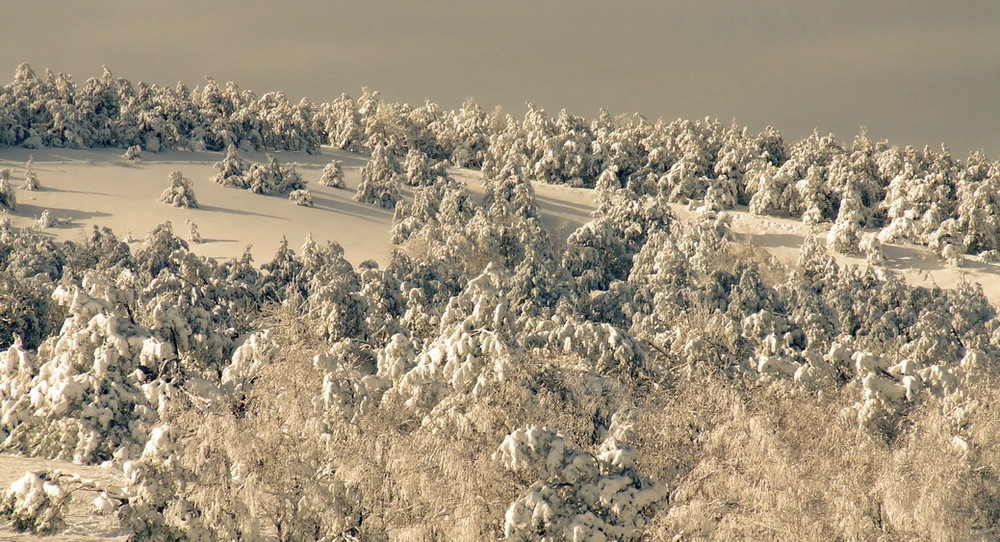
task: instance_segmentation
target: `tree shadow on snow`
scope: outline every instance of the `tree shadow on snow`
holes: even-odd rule
[[[98,211],[85,211],[77,209],[73,209],[25,204],[19,204],[16,212],[12,213],[17,216],[39,218],[45,210],[49,211],[52,216],[57,219],[67,219],[71,221],[72,225],[79,225],[75,223],[95,218],[111,216],[107,213]]]
[[[388,210],[379,208],[374,206],[353,201],[337,200],[313,194],[314,207],[340,214],[348,215],[368,221],[383,224],[392,222],[393,212]]]
[[[238,215],[241,216],[254,216],[279,220],[287,220],[287,218],[273,215],[237,209],[232,209],[203,204],[199,204],[198,209],[204,211]]]

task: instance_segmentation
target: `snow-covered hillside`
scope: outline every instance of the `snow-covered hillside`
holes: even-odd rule
[[[33,169],[41,181],[41,189],[32,192],[18,191],[18,210],[7,215],[15,227],[31,227],[46,210],[56,222],[43,232],[58,240],[76,240],[93,225],[110,228],[121,237],[131,236],[133,247],[139,247],[152,228],[169,220],[178,236],[187,238],[191,221],[195,224],[203,242],[191,245],[192,252],[217,259],[239,258],[248,246],[258,265],[272,258],[284,237],[295,247],[310,234],[317,242],[336,241],[344,247],[345,257],[355,265],[370,259],[385,265],[391,252],[390,231],[392,211],[353,201],[361,169],[369,156],[324,146],[319,154],[273,151],[280,163],[292,164],[302,175],[314,197],[313,207],[297,206],[283,197],[255,195],[249,192],[229,189],[211,181],[223,153],[176,151],[147,153],[138,161],[123,160],[120,150],[25,149],[9,148],[0,152],[0,168],[11,169],[11,183],[16,187],[23,185],[26,160],[33,157]],[[886,267],[902,273],[914,285],[954,287],[961,278],[982,285],[987,296],[995,303],[1000,301],[1000,265],[975,257],[967,257],[960,268],[945,262],[927,248],[908,244],[884,245]],[[752,215],[745,206],[730,210],[732,230],[744,241],[765,248],[786,265],[794,263],[804,240],[811,232],[825,238],[831,224],[808,225],[793,219]],[[534,187],[543,222],[556,239],[563,239],[589,219],[596,206],[594,190],[536,183]],[[192,180],[200,205],[197,209],[178,209],[156,201],[166,185],[169,172],[177,170]],[[325,187],[318,183],[323,167],[335,159],[344,163],[345,189]],[[482,196],[482,174],[476,169],[450,168],[450,175],[467,184],[471,191]],[[866,265],[863,257],[835,255],[844,264]],[[247,161],[266,162],[266,152],[244,153]],[[674,203],[669,206],[682,218],[689,216],[687,206]]]
[[[996,261],[1000,247],[1000,166],[978,153],[959,161],[947,151],[900,149],[860,134],[849,147],[817,134],[788,145],[772,127],[758,134],[713,120],[651,123],[640,117],[550,117],[530,104],[523,120],[467,102],[457,111],[388,103],[371,91],[319,105],[207,83],[204,88],[137,86],[107,74],[78,88],[62,74],[38,78],[25,64],[0,94],[0,183],[0,448],[6,453],[75,461],[87,476],[62,475],[48,462],[19,477],[24,458],[0,456],[0,474],[14,481],[0,495],[0,518],[19,531],[79,533],[159,540],[493,540],[996,539],[1000,531],[1000,328]],[[79,516],[90,502],[108,515]]]

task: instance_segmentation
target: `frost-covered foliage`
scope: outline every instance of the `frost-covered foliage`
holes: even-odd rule
[[[361,202],[392,210],[401,199],[402,168],[395,156],[384,146],[379,145],[374,148],[370,160],[361,170],[361,181],[354,199]]]
[[[247,171],[245,179],[246,188],[252,192],[257,194],[274,195],[272,194],[287,195],[294,191],[304,189],[305,185],[300,175],[293,166],[280,165],[273,155],[268,154],[268,162],[264,164],[252,164]]]
[[[249,188],[249,179],[247,178],[248,168],[247,164],[239,155],[235,146],[231,145],[227,147],[226,154],[221,161],[216,163],[214,166],[218,173],[213,177],[213,181],[228,187],[243,189]]]
[[[36,473],[28,472],[6,489],[0,499],[0,514],[15,531],[26,531],[39,534],[48,534],[58,531],[64,523],[60,513],[63,505],[68,496],[63,488],[57,483],[50,481],[55,475],[48,472]]]
[[[336,188],[345,188],[344,175],[342,161],[338,160],[333,160],[324,167],[319,182],[320,185]]]
[[[293,191],[288,194],[288,199],[297,205],[309,207],[313,206],[313,197],[311,192],[307,189],[299,189]]]
[[[131,162],[142,161],[142,150],[140,146],[136,145],[130,145],[126,150],[121,157],[125,160]]]
[[[0,178],[0,211],[9,212],[17,210],[17,198],[13,187],[8,180]]]
[[[34,170],[34,160],[32,154],[27,162],[24,175],[24,183],[21,188],[27,191],[36,191],[40,189],[40,186],[37,174]]]
[[[168,187],[160,196],[159,201],[176,207],[185,208],[197,208],[198,204],[196,199],[191,180],[187,178],[179,171],[172,171],[168,177]]]
[[[537,479],[507,509],[504,520],[504,537],[511,540],[552,539],[579,540],[639,540],[642,536],[649,518],[667,497],[669,489],[665,483],[650,481],[635,470],[639,452],[635,447],[610,435],[599,447],[595,454],[583,452],[567,446],[565,435],[534,426],[517,430],[505,437],[494,457],[506,468],[515,471],[530,471]]]
[[[167,224],[156,228],[135,255],[109,232],[96,230],[82,242],[58,244],[32,229],[17,232],[0,222],[0,421],[6,450],[122,465],[129,481],[123,495],[105,497],[135,539],[322,539],[609,540],[750,539],[990,539],[1000,537],[1000,449],[996,442],[1000,344],[996,310],[974,284],[950,289],[912,287],[883,266],[882,242],[921,242],[956,263],[963,253],[995,250],[995,166],[979,154],[962,163],[945,151],[899,149],[861,134],[849,147],[819,133],[788,145],[771,127],[758,134],[711,120],[665,122],[603,114],[591,124],[564,112],[551,119],[533,106],[521,122],[500,112],[488,116],[471,100],[458,111],[385,102],[375,91],[317,106],[207,83],[203,89],[141,87],[141,105],[162,94],[205,130],[179,132],[172,117],[135,125],[119,122],[118,114],[136,114],[126,83],[107,74],[83,88],[89,121],[61,132],[42,132],[50,109],[17,105],[0,143],[116,146],[124,136],[147,151],[174,146],[227,151],[217,181],[265,193],[305,190],[275,159],[247,168],[235,149],[313,148],[321,141],[352,150],[372,149],[357,198],[394,210],[392,237],[398,248],[387,265],[348,263],[340,246],[307,240],[297,252],[286,243],[259,269],[248,255],[225,264],[197,257]],[[753,213],[796,217],[816,226],[790,268],[731,236],[727,209],[746,204]],[[595,187],[599,211],[558,249],[541,219],[532,181]],[[4,500],[3,510],[27,524],[51,509],[30,478]],[[65,80],[37,77],[25,67],[0,97],[29,96],[32,105]],[[443,161],[483,168],[483,198],[449,176]],[[840,267],[829,250],[863,254],[870,265]],[[690,217],[681,221],[669,211],[671,202],[687,202]],[[413,202],[401,200],[402,183],[413,185]]]
[[[605,171],[618,176],[615,188],[629,188],[639,196],[657,196],[673,202],[699,202],[717,211],[745,204],[755,214],[797,217],[808,223],[837,222],[841,205],[857,206],[859,228],[885,229],[882,242],[936,243],[941,256],[954,262],[961,252],[977,254],[997,249],[989,231],[998,213],[989,196],[998,168],[979,152],[962,162],[943,147],[939,150],[892,147],[885,141],[873,141],[863,129],[849,146],[816,132],[800,141],[788,142],[771,126],[756,134],[735,123],[728,125],[711,119],[650,122],[638,115],[613,117],[603,110],[592,122],[563,111],[552,117],[531,104],[521,120],[498,110],[488,115],[472,98],[457,110],[445,111],[430,101],[418,107],[384,101],[379,92],[365,88],[357,100],[345,94],[329,103],[315,104],[305,99],[294,105],[281,93],[269,92],[259,96],[230,82],[222,86],[211,79],[202,87],[144,85],[113,76],[108,70],[78,86],[69,75],[47,72],[41,77],[23,63],[3,90],[6,124],[0,132],[0,144],[34,147],[113,147],[155,152],[162,149],[229,150],[217,180],[223,184],[285,194],[300,187],[265,186],[246,177],[234,158],[236,150],[287,150],[317,153],[321,142],[352,151],[381,148],[408,163],[396,170],[402,182],[414,185],[430,184],[438,174],[425,171],[445,160],[456,166],[482,167],[488,176],[513,165],[527,180],[593,187]],[[854,227],[841,220],[836,237],[842,249],[852,244]],[[380,188],[364,197],[391,209],[393,197]],[[951,219],[957,224],[939,229]]]

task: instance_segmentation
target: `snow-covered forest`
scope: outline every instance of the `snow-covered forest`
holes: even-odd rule
[[[772,127],[760,133],[712,120],[666,122],[603,114],[591,121],[561,111],[552,118],[531,104],[522,119],[467,101],[459,110],[385,102],[372,90],[320,104],[218,85],[157,87],[104,74],[79,86],[63,73],[39,76],[24,64],[0,93],[0,146],[114,149],[131,161],[169,149],[217,152],[216,184],[312,202],[301,175],[274,159],[251,165],[240,154],[259,150],[322,153],[328,147],[366,154],[356,201],[393,211],[389,263],[349,262],[337,242],[285,245],[260,266],[248,254],[225,262],[199,256],[169,223],[156,228],[136,250],[111,230],[94,227],[78,241],[55,241],[40,228],[16,228],[0,217],[0,434],[4,451],[122,469],[121,488],[53,471],[28,473],[2,495],[0,514],[17,530],[56,532],[67,498],[90,500],[133,540],[411,540],[992,539],[1000,536],[1000,320],[979,285],[965,281],[950,289],[913,286],[882,265],[882,243],[908,242],[928,247],[949,265],[1000,258],[1000,165],[975,152],[963,161],[942,150],[899,148],[861,133],[848,145],[818,134],[790,144]],[[829,225],[829,234],[809,236],[793,266],[784,266],[762,248],[735,241],[730,222],[732,209]],[[542,224],[535,187],[544,183],[592,189],[598,207],[589,222],[562,237]],[[172,207],[198,206],[191,180],[178,170],[161,197]],[[481,170],[482,197],[450,173],[457,166]],[[343,164],[330,160],[318,185],[343,188]],[[19,187],[0,176],[0,205],[15,212]],[[839,265],[831,252],[861,255],[861,266]],[[691,215],[682,221],[670,208],[684,202]]]

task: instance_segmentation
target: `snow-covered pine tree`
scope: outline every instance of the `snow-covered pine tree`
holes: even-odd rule
[[[180,171],[172,171],[168,177],[168,187],[160,196],[159,201],[180,208],[197,208],[198,204],[194,192],[191,180],[183,176]]]
[[[142,159],[141,152],[141,148],[137,145],[130,145],[122,155],[123,159],[130,162],[139,161]]]
[[[40,187],[37,175],[33,168],[34,162],[33,155],[30,155],[26,165],[24,177],[25,179],[22,189],[28,191],[37,191]]]
[[[344,178],[343,163],[339,160],[333,160],[324,167],[319,181],[319,185],[336,188],[345,188],[346,186]]]
[[[228,187],[243,189],[249,188],[249,183],[247,177],[247,164],[239,155],[235,145],[229,145],[223,159],[215,164],[214,167],[218,172],[212,177],[213,181]]]
[[[847,254],[857,254],[859,250],[860,235],[861,231],[860,226],[863,219],[860,189],[853,181],[849,180],[843,191],[837,217],[827,236],[827,243],[835,252]]]
[[[402,171],[398,160],[383,145],[379,144],[373,150],[370,161],[361,170],[361,181],[354,199],[361,202],[370,204],[387,209],[392,209],[402,198],[401,193]]]

